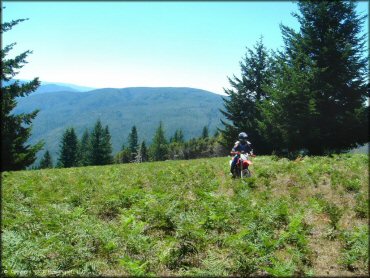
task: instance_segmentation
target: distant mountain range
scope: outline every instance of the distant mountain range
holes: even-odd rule
[[[64,84],[46,84],[39,87],[37,91],[26,97],[18,98],[18,106],[14,109],[14,113],[30,112],[36,109],[40,109],[38,116],[34,119],[30,143],[33,144],[42,139],[46,142],[45,149],[49,150],[54,160],[56,160],[61,137],[66,128],[73,127],[80,138],[86,128],[91,130],[97,119],[100,119],[103,125],[108,125],[112,137],[113,153],[119,152],[123,143],[127,145],[127,138],[132,126],[137,126],[139,141],[145,140],[148,146],[161,120],[163,123],[167,138],[173,135],[176,129],[182,129],[186,139],[200,136],[204,126],[207,126],[211,135],[215,132],[217,127],[221,127],[220,119],[223,117],[219,109],[223,107],[223,101],[221,95],[198,89],[190,88],[183,88],[161,87],[157,88],[141,87],[117,89],[111,88],[98,89],[82,92],[75,87]],[[41,150],[39,157],[44,154]]]
[[[31,94],[46,93],[62,91],[81,92],[90,91],[95,89],[97,88],[82,86],[76,85],[68,83],[52,82],[47,82],[41,81],[41,83],[37,90]],[[15,80],[10,80],[10,81],[2,83],[2,86],[6,86],[10,84],[15,82]],[[22,84],[31,81],[29,80],[17,80],[18,82]]]
[[[33,93],[46,93],[62,91],[72,91],[83,92],[90,91],[96,89],[96,88],[81,86],[68,83],[50,82],[41,82],[41,86]]]

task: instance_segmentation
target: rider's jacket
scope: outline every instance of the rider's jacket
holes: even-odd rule
[[[250,142],[248,141],[244,144],[240,143],[242,142],[237,141],[236,142],[233,148],[232,147],[232,152],[239,152],[250,153],[252,150],[252,146]]]

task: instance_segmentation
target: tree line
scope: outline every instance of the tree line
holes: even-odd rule
[[[230,146],[239,132],[246,131],[254,144],[255,152],[261,154],[269,154],[273,153],[290,156],[295,156],[301,152],[313,155],[322,155],[346,151],[368,142],[368,117],[369,107],[367,103],[369,95],[369,66],[365,46],[367,34],[361,35],[362,28],[366,16],[356,14],[354,1],[298,1],[299,13],[293,14],[300,24],[300,29],[296,31],[288,26],[281,25],[284,46],[282,50],[275,51],[269,50],[264,46],[262,38],[252,48],[248,48],[244,58],[240,63],[241,77],[228,78],[232,89],[224,89],[229,98],[224,98],[224,108],[221,112],[227,119],[223,121],[224,127],[221,132],[224,146]]]
[[[127,139],[127,147],[123,144],[119,152],[113,156],[112,151],[111,139],[108,124],[104,128],[100,120],[97,120],[91,132],[86,129],[79,140],[73,127],[68,128],[64,131],[60,141],[58,158],[55,167],[62,168],[96,165],[103,165],[125,163],[139,163],[151,161],[157,161],[181,159],[189,159],[205,157],[211,157],[223,155],[225,151],[220,142],[220,135],[217,130],[213,137],[209,135],[208,127],[204,126],[201,136],[197,138],[193,138],[187,141],[184,139],[184,135],[182,129],[177,129],[171,138],[166,138],[163,124],[161,121],[155,133],[151,144],[148,148],[144,139],[139,145],[138,136],[138,132],[136,126],[132,127]],[[54,167],[52,158],[50,152],[46,150],[42,159],[36,168],[41,169]]]
[[[100,163],[173,159],[178,158],[193,158],[219,152],[222,148],[230,150],[239,132],[244,131],[248,133],[257,154],[275,153],[289,156],[304,152],[311,155],[322,155],[346,151],[369,141],[368,137],[369,93],[369,61],[365,46],[367,34],[361,35],[366,15],[357,15],[355,1],[297,1],[299,12],[292,15],[298,20],[300,27],[298,31],[286,25],[280,25],[284,44],[283,49],[274,51],[266,49],[261,38],[252,49],[248,47],[244,58],[240,63],[241,76],[229,78],[231,89],[225,89],[224,107],[221,111],[226,119],[222,121],[224,125],[216,139],[211,139],[206,143],[202,142],[204,138],[181,142],[181,130],[168,143],[164,137],[162,123],[157,130],[152,144],[148,149],[144,141],[140,145],[130,144],[121,150],[118,155],[112,158],[109,131],[108,127],[99,127],[99,134],[92,132],[79,141],[75,137],[74,130],[70,129],[64,133],[69,145],[77,145],[76,151],[61,150],[57,165],[102,165]],[[34,145],[27,144],[31,131],[32,120],[37,116],[38,110],[32,112],[15,115],[11,113],[16,106],[18,97],[23,97],[36,90],[40,83],[38,77],[27,83],[12,81],[22,67],[31,51],[26,51],[12,58],[6,58],[16,43],[12,43],[1,49],[1,171],[19,170],[24,169],[35,162],[37,153],[45,144],[41,141]],[[1,23],[1,34],[10,30],[25,19],[19,19],[8,22]],[[50,153],[45,152],[43,163],[48,163]],[[69,152],[73,152],[75,156],[64,160],[63,156],[69,157]],[[92,150],[93,140],[97,148]],[[84,139],[88,144],[81,143]],[[84,146],[90,150],[83,150]]]

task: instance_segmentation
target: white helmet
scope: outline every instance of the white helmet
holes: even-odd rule
[[[238,138],[240,142],[245,143],[247,142],[248,135],[244,132],[243,132],[239,133],[239,134]]]

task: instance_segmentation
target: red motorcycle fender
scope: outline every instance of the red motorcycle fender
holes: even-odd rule
[[[245,160],[243,164],[244,169],[245,168],[249,167],[252,163],[250,160]]]

